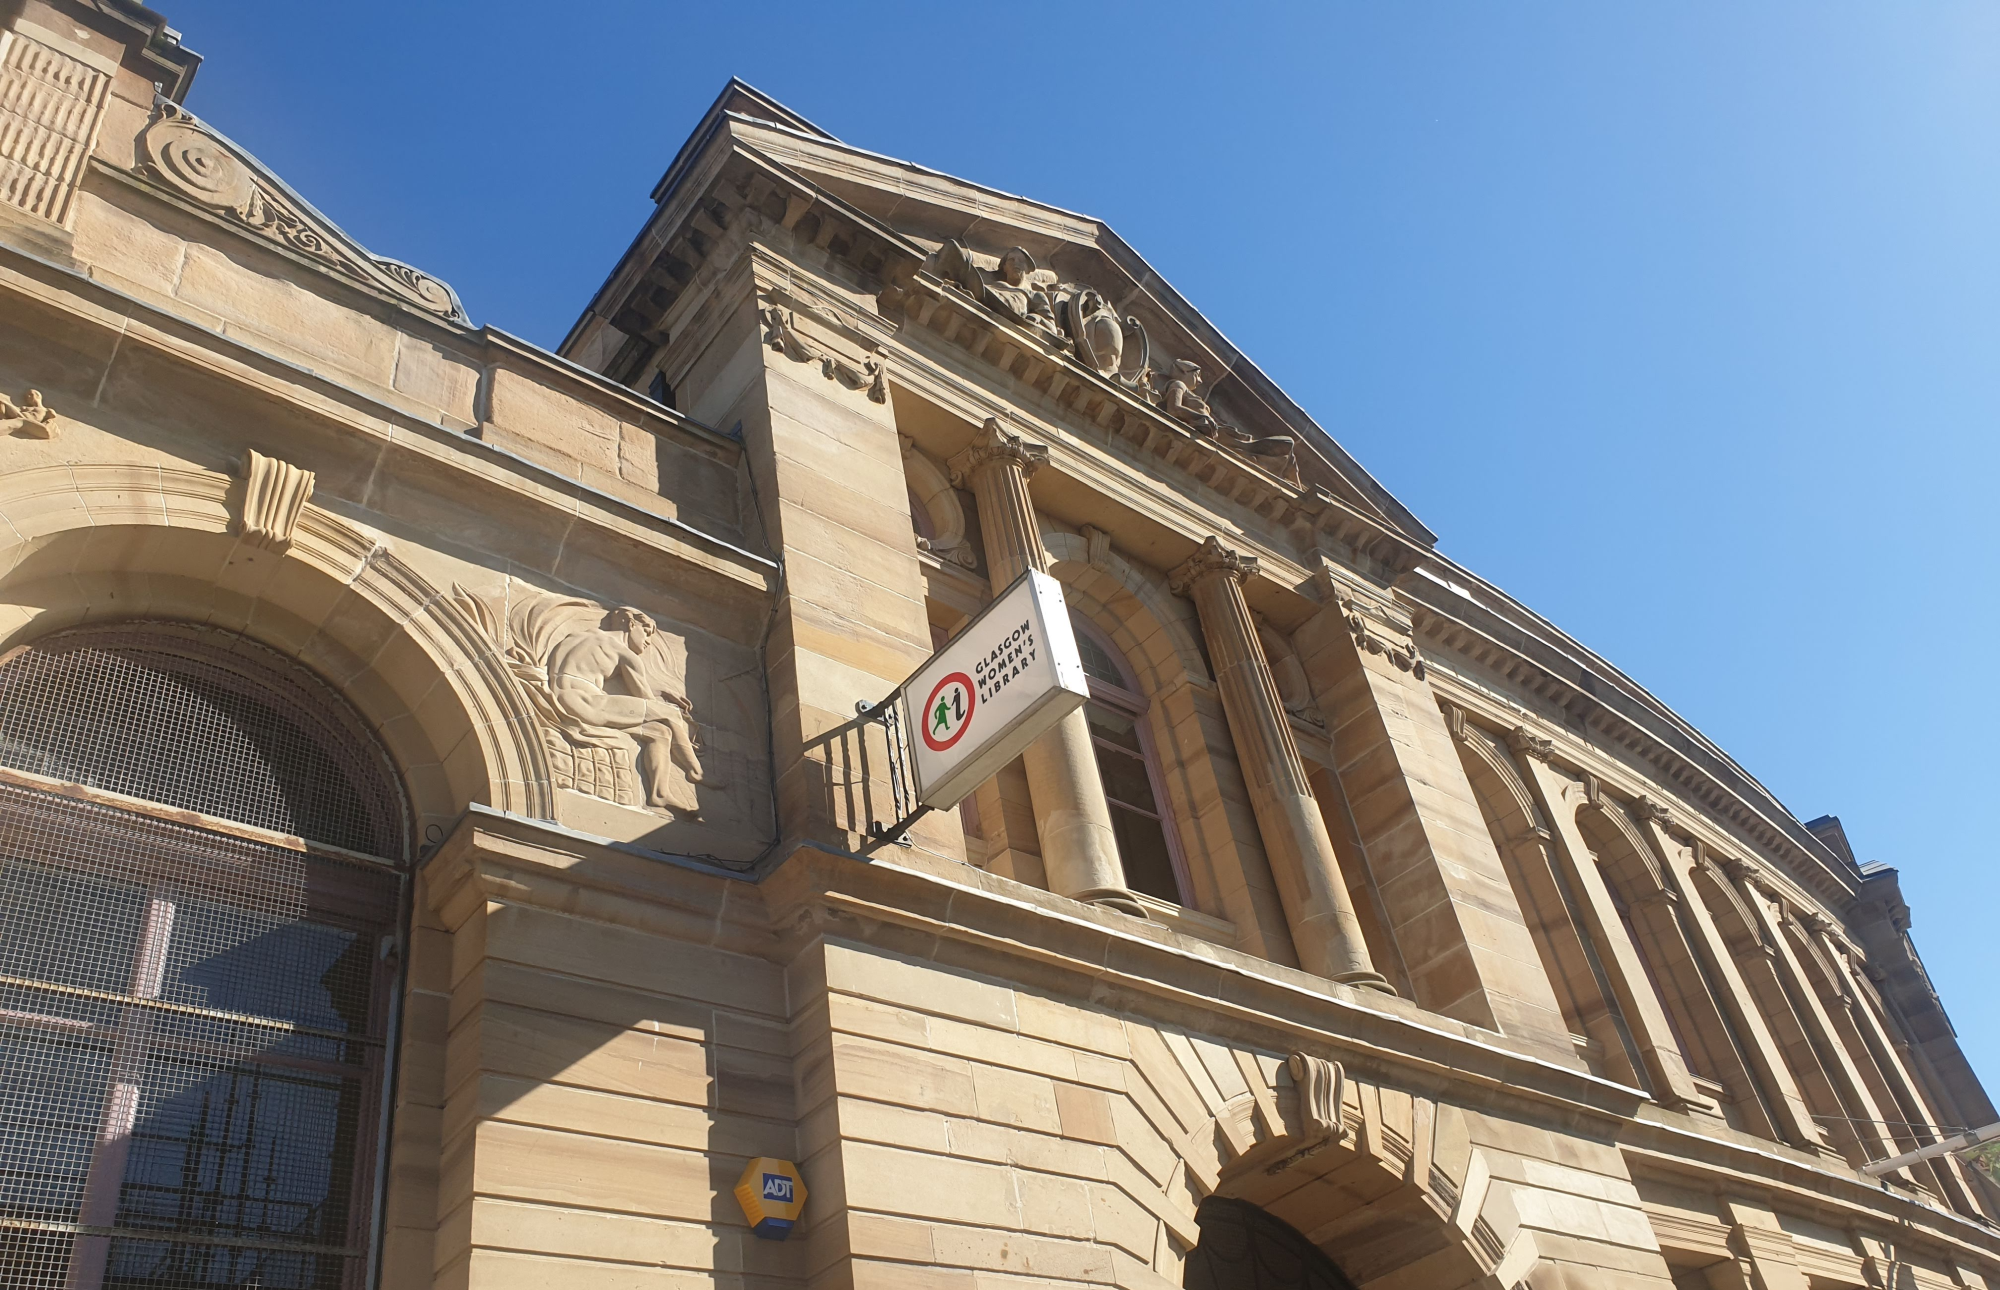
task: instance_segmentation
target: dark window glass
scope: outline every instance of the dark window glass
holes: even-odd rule
[[[1089,634],[1079,631],[1076,636],[1082,663],[1086,674],[1091,678],[1123,689],[1127,683],[1115,659]]]
[[[1114,835],[1129,887],[1177,905],[1183,902],[1158,803],[1133,715],[1094,701],[1086,706],[1097,762],[1111,812]]]

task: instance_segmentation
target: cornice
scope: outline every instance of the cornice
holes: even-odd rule
[[[785,954],[796,953],[809,938],[832,937],[904,953],[915,938],[961,970],[994,972],[1002,962],[1015,979],[1046,980],[1052,971],[1068,978],[1075,993],[1104,1005],[1173,1019],[1217,1035],[1272,1045],[1275,1036],[1339,1050],[1342,1061],[1419,1089],[1453,1089],[1605,1124],[1628,1122],[1644,1101],[1644,1093],[1518,1049],[1506,1038],[1422,1010],[1410,1002],[1347,987],[1152,923],[1140,923],[974,869],[962,879],[892,863],[871,863],[802,845],[760,883],[774,927],[786,929]]]
[[[1138,472],[1139,491],[1194,503],[1202,512],[1155,519],[1194,542],[1228,520],[1227,513],[1199,499],[1198,487],[1216,494],[1225,506],[1240,506],[1288,538],[1294,549],[1280,564],[1292,566],[1300,551],[1325,550],[1388,579],[1428,557],[1428,549],[1322,488],[1299,488],[1198,436],[1120,386],[1051,351],[1041,335],[1013,325],[920,273],[909,287],[912,297],[925,294],[934,302],[930,322],[912,327],[907,309],[895,349],[895,380],[972,423],[996,416],[1019,423],[1064,452],[1053,458],[1065,473],[1129,498],[1132,487],[1112,488],[1108,472],[1086,464],[1080,455],[1090,448],[1108,454],[1119,470]],[[967,382],[950,354],[995,355],[1003,344],[1019,370],[1033,363],[1041,388],[1002,368],[1015,390]],[[1150,459],[1174,471],[1187,485],[1162,490],[1144,463]],[[1060,379],[1059,401],[1048,400],[1048,387]]]
[[[690,160],[556,352],[566,355],[580,338],[585,322],[596,316],[631,340],[657,346],[663,335],[662,322],[731,227],[749,211],[761,215],[887,289],[909,278],[923,262],[925,250],[832,194],[821,190],[756,150],[737,135],[733,120],[724,114],[704,147]]]
[[[1619,750],[1649,770],[1659,785],[1740,832],[1743,840],[1786,866],[1796,879],[1845,908],[1858,894],[1859,875],[1848,870],[1749,775],[1657,700],[1633,694],[1621,677],[1615,681],[1575,655],[1510,621],[1501,613],[1431,577],[1405,577],[1396,584],[1412,604],[1414,629],[1434,662],[1441,654],[1464,658],[1503,679],[1509,687],[1569,715],[1591,741]]]
[[[420,417],[381,397],[131,296],[70,268],[0,244],[0,298],[9,296],[29,307],[57,311],[70,321],[117,338],[117,347],[144,347],[170,362],[212,371],[319,420],[340,425],[384,454],[403,453],[443,463],[484,486],[506,490],[513,504],[552,508],[570,520],[591,523],[742,589],[766,592],[776,583],[776,562],[682,520],[622,499],[468,434],[464,429]],[[516,358],[555,358],[512,337],[483,330],[473,336]],[[563,362],[564,380],[603,380]],[[741,447],[704,429],[705,434],[736,453]],[[345,504],[366,506],[364,499],[344,498]],[[494,354],[472,356],[493,363]]]
[[[1665,1121],[1669,1113],[1650,1107],[1619,1135],[1619,1148],[1633,1171],[1713,1194],[1722,1186],[1746,1194],[1783,1195],[1789,1203],[1784,1207],[1842,1229],[1871,1234],[1885,1228],[1919,1235],[1938,1252],[1972,1249],[2000,1259],[2000,1230],[1922,1201],[1882,1181],[1830,1168],[1822,1159],[1731,1131],[1731,1139]]]

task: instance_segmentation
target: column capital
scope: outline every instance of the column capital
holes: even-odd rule
[[[1170,575],[1170,588],[1176,594],[1184,594],[1195,585],[1212,575],[1231,576],[1239,585],[1258,574],[1259,560],[1253,555],[1245,555],[1223,545],[1214,535],[1205,538],[1199,550]]]
[[[1022,435],[1006,429],[996,418],[988,417],[966,449],[952,457],[948,463],[951,481],[956,486],[962,486],[979,468],[992,463],[1017,463],[1025,479],[1050,459],[1047,445],[1027,441]]]

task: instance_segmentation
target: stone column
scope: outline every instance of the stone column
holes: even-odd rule
[[[1127,888],[1085,714],[1078,709],[1027,749],[1022,759],[1034,808],[1049,889],[1055,892],[1145,918],[1144,908]],[[975,495],[992,588],[998,594],[1026,570],[1046,571],[1050,561],[1042,544],[1027,480],[1049,458],[1046,446],[1026,442],[989,417],[973,444],[950,462],[953,483],[969,485]]]
[[[1751,1075],[1762,1083],[1779,1137],[1814,1154],[1828,1150],[1823,1134],[1814,1121],[1800,1089],[1696,885],[1693,869],[1699,862],[1695,849],[1681,845],[1667,830],[1670,810],[1651,798],[1641,797],[1634,804],[1641,834],[1660,865],[1667,889],[1673,892],[1686,916],[1694,951],[1704,959],[1718,997],[1715,1004],[1729,1022],[1745,1051],[1742,1055]]]
[[[1374,970],[1320,810],[1309,788],[1304,766],[1242,590],[1242,582],[1256,572],[1257,559],[1240,555],[1209,536],[1200,550],[1172,575],[1174,592],[1191,596],[1197,607],[1229,726],[1299,957],[1305,969],[1341,982],[1393,993],[1391,986]]]
[[[1576,805],[1567,794],[1572,782],[1548,764],[1553,752],[1551,741],[1518,727],[1509,740],[1522,764],[1528,786],[1552,829],[1556,852],[1568,885],[1577,900],[1585,931],[1598,950],[1620,1010],[1640,1056],[1654,1100],[1667,1107],[1701,1113],[1720,1119],[1720,1111],[1694,1087],[1684,1058],[1672,1036],[1663,1005],[1655,992],[1576,822]]]
[[[1780,894],[1760,870],[1748,861],[1730,860],[1724,865],[1756,922],[1755,931],[1764,945],[1768,947],[1773,968],[1787,994],[1796,1002],[1796,1013],[1809,1038],[1814,1060],[1822,1065],[1838,1104],[1859,1120],[1835,1127],[1838,1137],[1856,1142],[1864,1160],[1886,1158],[1901,1152],[1891,1136],[1884,1133],[1888,1113],[1880,1108],[1812,981],[1803,968],[1771,903]]]
[[[1908,1124],[1905,1130],[1913,1145],[1899,1149],[1908,1150],[1936,1143],[1943,1135],[1937,1131],[1939,1116],[1902,1059],[1899,1040],[1870,1003],[1868,986],[1833,933],[1833,923],[1823,915],[1808,912],[1800,920],[1838,973],[1843,973],[1849,994],[1848,1006],[1860,1035]],[[1907,1172],[1920,1179],[1925,1169],[1936,1179],[1937,1188],[1951,1206],[1967,1213],[1980,1213],[1961,1175],[1956,1157],[1947,1155],[1908,1168]]]

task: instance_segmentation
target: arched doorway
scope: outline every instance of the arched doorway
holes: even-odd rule
[[[361,1286],[370,1260],[391,1010],[410,841],[409,811],[392,765],[346,702],[300,667],[238,635],[176,624],[141,621],[61,632],[0,656],[0,1281],[34,1290],[255,1285],[274,1287]]]
[[[1183,1285],[1190,1290],[1354,1290],[1353,1284],[1331,1260],[1294,1228],[1247,1201],[1212,1195],[1202,1203],[1195,1217],[1201,1236],[1185,1262]]]

